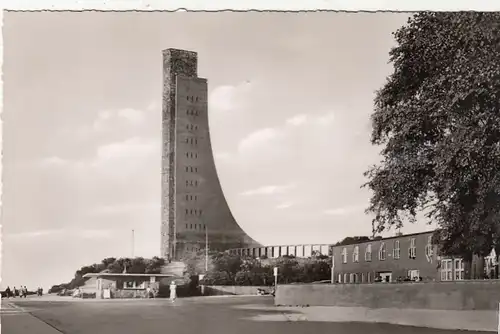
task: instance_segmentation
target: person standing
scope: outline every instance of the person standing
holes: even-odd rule
[[[172,303],[175,302],[176,296],[176,285],[175,280],[173,280],[170,285],[170,299]]]
[[[5,294],[7,298],[11,298],[12,293],[9,286],[8,286],[5,291]]]

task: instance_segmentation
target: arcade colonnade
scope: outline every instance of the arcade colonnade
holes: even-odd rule
[[[231,249],[226,252],[243,256],[261,257],[265,256],[269,258],[276,258],[287,255],[290,256],[294,256],[300,258],[306,258],[311,256],[314,254],[318,255],[319,254],[328,256],[330,252],[331,245],[325,244],[310,244],[306,245],[287,245],[275,246],[259,247],[243,248]]]

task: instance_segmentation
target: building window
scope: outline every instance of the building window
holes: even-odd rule
[[[410,238],[410,246],[408,250],[409,258],[414,259],[416,258],[416,249],[415,238]]]
[[[400,241],[398,240],[397,239],[394,243],[393,254],[393,258],[395,259],[399,259],[400,257]]]
[[[342,283],[342,275],[340,274],[338,274],[338,279],[337,277],[338,283]]]
[[[353,255],[353,262],[359,262],[359,246],[355,246],[354,248]]]
[[[342,250],[342,263],[347,263],[347,249],[344,247]]]
[[[462,259],[454,259],[454,279],[457,280],[464,280],[464,263]]]
[[[361,273],[361,283],[365,283],[365,277],[364,273]]]
[[[425,254],[427,259],[430,260],[431,257],[432,259],[433,253],[432,240],[432,236],[430,236],[429,235],[428,240],[425,250]]]
[[[371,274],[369,271],[367,274],[367,283],[371,283]]]
[[[186,229],[188,229],[188,224],[186,222]]]
[[[386,258],[386,247],[384,242],[382,242],[379,249],[379,260],[385,260]]]
[[[372,259],[372,248],[371,244],[368,244],[365,251],[365,261],[371,261]]]
[[[145,289],[145,282],[127,281],[126,280],[123,284],[123,288],[126,289]]]
[[[348,275],[346,272],[344,275],[344,283],[349,283],[348,279]]]
[[[355,280],[355,274],[351,273],[349,276],[349,279],[350,283],[356,283]]]
[[[450,281],[453,279],[452,274],[452,260],[450,259],[443,259],[445,260],[441,260],[441,281]]]

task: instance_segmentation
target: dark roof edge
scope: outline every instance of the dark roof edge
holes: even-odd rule
[[[397,236],[393,236],[377,239],[372,239],[368,241],[365,241],[354,243],[342,245],[333,245],[331,246],[335,248],[340,247],[344,247],[348,246],[365,244],[380,241],[390,240],[392,239],[408,237],[425,234],[433,233],[437,231],[438,229],[434,230],[421,232],[412,233],[408,234],[404,234]]]

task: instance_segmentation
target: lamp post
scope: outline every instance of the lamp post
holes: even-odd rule
[[[331,284],[333,284],[335,282],[334,277],[335,259],[334,254],[332,252],[332,259],[331,276]]]

